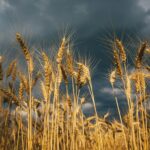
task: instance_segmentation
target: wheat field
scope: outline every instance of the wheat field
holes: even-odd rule
[[[96,106],[93,89],[90,69],[88,64],[76,60],[72,52],[69,39],[67,37],[63,37],[61,41],[56,55],[51,59],[44,50],[40,50],[40,59],[37,63],[33,58],[33,54],[26,43],[23,37],[20,33],[16,33],[16,41],[18,44],[26,62],[26,72],[24,72],[19,68],[19,64],[16,57],[6,68],[3,64],[5,60],[4,56],[0,56],[0,120],[0,149],[9,150],[81,150],[124,150],[128,149],[135,150],[150,150],[150,115],[145,106],[149,98],[147,84],[150,77],[150,67],[143,61],[144,57],[149,57],[150,53],[150,49],[147,42],[142,42],[134,59],[133,71],[129,73],[126,52],[122,42],[118,39],[115,39],[112,45],[112,48],[114,60],[114,67],[109,76],[109,80],[114,96],[114,100],[116,104],[119,117],[119,120],[110,121],[108,118],[109,114],[108,113],[103,117],[99,117]],[[126,97],[127,109],[127,113],[122,116],[118,100],[114,90],[118,81],[122,84],[124,93]],[[85,97],[80,94],[85,87],[87,88],[94,108],[94,115],[87,117],[83,112],[82,107],[87,101]],[[36,88],[41,95],[37,97],[35,93]],[[37,66],[41,65],[38,70],[37,68]],[[7,103],[7,107],[3,106]],[[11,107],[15,105],[15,109]]]

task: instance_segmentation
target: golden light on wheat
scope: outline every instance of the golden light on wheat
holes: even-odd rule
[[[63,37],[54,60],[51,60],[49,56],[43,51],[41,53],[41,60],[42,67],[37,70],[35,69],[35,65],[31,52],[21,34],[17,32],[16,38],[26,61],[27,69],[27,73],[25,73],[20,70],[18,60],[14,58],[7,68],[3,68],[3,56],[0,56],[0,91],[1,99],[0,116],[1,122],[0,127],[0,147],[3,149],[16,149],[21,150],[30,149],[55,150],[92,150],[104,150],[115,149],[123,150],[127,149],[150,150],[150,131],[149,122],[150,116],[144,104],[149,97],[149,95],[146,84],[146,81],[150,79],[150,70],[148,64],[144,64],[143,60],[144,56],[149,54],[149,48],[146,42],[142,43],[135,58],[135,68],[133,72],[129,72],[127,66],[127,57],[125,49],[122,42],[118,39],[114,41],[112,49],[114,53],[114,67],[110,74],[109,79],[114,96],[119,116],[119,121],[110,121],[107,119],[110,114],[108,113],[101,117],[97,113],[91,78],[90,67],[82,62],[77,62],[71,53],[69,40],[65,37]],[[123,86],[124,93],[126,97],[127,107],[127,112],[124,116],[121,114],[121,110],[118,98],[114,91],[118,79],[121,82]],[[91,101],[94,107],[94,116],[87,117],[83,112],[82,107],[86,102],[87,98],[79,94],[84,88],[84,87],[88,87]],[[36,97],[33,91],[36,86],[41,93],[41,97]],[[8,108],[3,108],[2,103],[8,103]],[[12,105],[16,107],[14,111],[10,110]],[[143,71],[145,69],[148,71]],[[133,92],[135,96],[133,97]]]

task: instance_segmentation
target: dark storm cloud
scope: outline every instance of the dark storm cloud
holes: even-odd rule
[[[94,1],[88,0],[1,0],[0,5],[0,17],[1,27],[0,25],[1,36],[5,36],[11,28],[17,28],[19,25],[21,30],[26,29],[32,30],[33,35],[47,35],[55,32],[67,25],[71,27],[74,30],[79,32],[78,37],[84,37],[88,38],[92,35],[94,35],[101,30],[107,28],[131,28],[138,27],[142,28],[145,24],[145,18],[147,14],[143,8],[139,5],[138,0],[118,0],[120,1],[115,0],[109,1],[111,0],[92,0]]]

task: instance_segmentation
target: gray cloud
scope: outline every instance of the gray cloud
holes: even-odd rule
[[[0,29],[1,33],[1,36],[5,37],[4,35],[12,28],[16,28],[20,25],[21,30],[27,29],[31,30],[33,35],[39,35],[44,36],[44,35],[48,36],[48,33],[51,34],[66,26],[66,25],[71,26],[72,30],[77,30],[79,34],[78,37],[84,37],[88,38],[92,35],[94,36],[95,34],[103,29],[108,28],[113,28],[117,29],[122,28],[133,28],[137,27],[140,31],[142,27],[146,26],[145,18],[147,17],[147,12],[148,10],[147,5],[148,1],[144,0],[146,4],[141,3],[141,0],[139,2],[136,0],[119,0],[121,1],[97,0],[92,1],[90,0],[75,0],[77,1],[69,0],[25,0],[27,1],[21,0],[2,0],[0,8],[0,18],[1,25]]]

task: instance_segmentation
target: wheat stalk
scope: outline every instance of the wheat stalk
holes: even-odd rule
[[[0,81],[3,80],[3,70],[2,66],[3,58],[4,57],[0,56]]]
[[[23,84],[21,81],[19,87],[18,96],[19,100],[22,100],[23,98],[23,93],[24,89]]]
[[[116,70],[114,70],[110,73],[109,80],[112,85],[115,83],[116,79]]]
[[[65,69],[63,65],[60,65],[61,71],[62,72],[62,76],[66,84],[68,84],[67,74],[66,73]]]
[[[0,90],[5,96],[9,98],[8,100],[10,101],[12,99],[18,106],[19,104],[19,102],[17,97],[11,92],[10,92],[3,88],[0,88]]]
[[[31,55],[30,57],[30,53],[26,45],[26,44],[23,39],[20,33],[16,33],[16,38],[22,50],[24,55],[27,62],[30,61]]]
[[[143,42],[140,48],[136,57],[135,64],[137,68],[140,68],[142,64],[142,59],[144,55],[144,52],[146,48],[147,44],[145,41],[144,44]]]
[[[29,92],[29,84],[27,79],[23,73],[19,72],[19,76],[21,83],[22,81],[23,86],[28,94]]]
[[[120,54],[121,57],[123,62],[126,62],[126,55],[124,47],[121,41],[118,40],[120,39],[116,39],[116,44],[119,50]]]
[[[7,78],[12,74],[14,67],[17,62],[16,59],[14,60],[10,63],[6,72],[6,76]]]
[[[69,46],[68,44],[67,54],[66,59],[67,70],[70,75],[73,76],[74,69],[73,66],[73,59],[71,53],[70,55]]]
[[[120,63],[119,56],[116,50],[114,50],[114,58],[116,66],[116,69],[117,73],[120,77],[121,79],[123,77],[123,73],[122,68]]]
[[[64,53],[66,44],[66,40],[65,36],[62,40],[61,44],[58,50],[57,57],[56,59],[57,63],[61,63],[63,58]]]
[[[79,87],[81,87],[90,81],[90,72],[88,67],[82,63],[77,63],[78,67],[78,68],[77,83]]]

